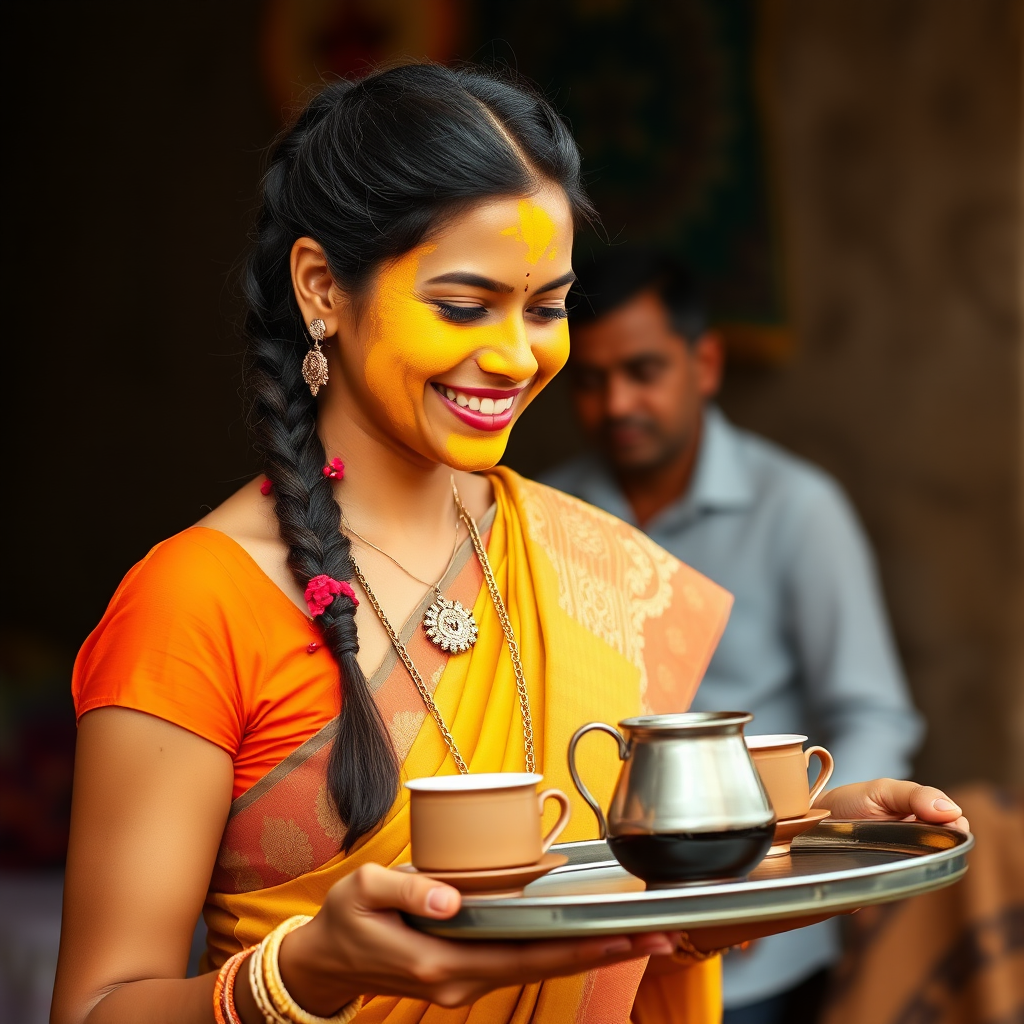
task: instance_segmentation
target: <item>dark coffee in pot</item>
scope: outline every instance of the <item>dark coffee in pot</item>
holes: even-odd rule
[[[631,834],[608,838],[608,844],[615,857],[626,870],[649,883],[663,884],[734,878],[745,875],[762,860],[770,848],[774,831],[774,823],[751,828],[714,832],[670,833],[643,835]]]

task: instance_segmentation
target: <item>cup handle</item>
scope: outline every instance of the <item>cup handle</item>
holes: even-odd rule
[[[820,746],[811,746],[805,752],[805,762],[808,767],[812,756],[817,755],[821,766],[818,776],[809,794],[810,803],[813,807],[814,802],[829,780],[834,770],[834,760],[829,751]]]
[[[561,812],[555,824],[542,841],[542,853],[546,853],[549,848],[562,832],[568,823],[571,815],[571,806],[568,797],[560,790],[553,788],[541,792],[538,796],[538,807],[541,814],[543,813],[544,805],[548,799],[554,799],[561,806]]]

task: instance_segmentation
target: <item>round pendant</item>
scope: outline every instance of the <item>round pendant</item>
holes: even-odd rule
[[[423,622],[427,637],[436,645],[442,649],[454,653],[462,653],[474,645],[478,636],[478,628],[471,611],[462,606],[460,602],[447,600],[439,594],[437,598],[426,611]]]

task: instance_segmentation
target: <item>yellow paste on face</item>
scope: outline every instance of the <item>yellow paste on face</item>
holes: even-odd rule
[[[499,431],[474,430],[454,423],[445,438],[437,437],[437,415],[430,421],[424,403],[435,400],[428,392],[431,381],[444,382],[444,376],[474,358],[480,370],[517,383],[533,379],[533,384],[517,400],[517,416],[565,363],[569,352],[568,325],[564,320],[528,330],[521,308],[511,303],[506,315],[480,324],[452,324],[440,319],[434,307],[417,296],[416,283],[420,262],[438,246],[424,244],[382,270],[368,314],[368,339],[365,369],[367,386],[397,434],[418,451],[434,451],[454,468],[473,471],[496,466],[504,452],[512,424]],[[556,226],[545,209],[524,199],[518,203],[518,223],[499,232],[523,246],[524,272],[545,256],[554,259]]]
[[[505,229],[500,233],[504,236],[510,236],[527,245],[526,261],[535,266],[546,253],[549,260],[553,260],[557,254],[557,247],[551,244],[556,231],[555,225],[551,217],[543,207],[524,199],[518,202],[518,223]]]

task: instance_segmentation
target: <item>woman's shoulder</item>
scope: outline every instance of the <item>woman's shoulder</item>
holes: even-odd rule
[[[233,753],[240,742],[248,699],[260,680],[267,647],[260,609],[268,604],[262,598],[269,585],[241,547],[223,532],[195,525],[155,545],[125,576],[101,619],[80,650],[73,673],[72,692],[78,716],[95,708],[116,705],[150,713],[191,730]]]
[[[502,469],[497,475],[496,491],[507,494],[537,560],[550,565],[557,580],[558,605],[578,622],[610,644],[642,671],[645,706],[657,712],[686,709],[721,635],[731,610],[732,596],[725,589],[673,556],[632,525],[568,494]]]
[[[192,526],[156,544],[126,575],[114,597],[113,604],[128,596],[143,598],[150,606],[176,604],[193,609],[211,602],[221,603],[235,599],[249,591],[255,576],[251,559],[236,541],[220,531],[202,526]]]

